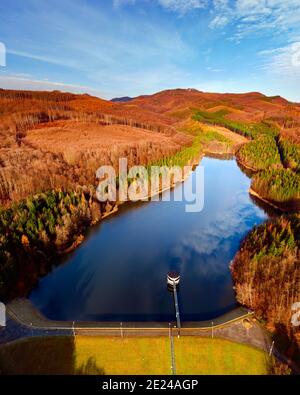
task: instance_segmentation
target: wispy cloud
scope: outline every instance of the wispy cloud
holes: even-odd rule
[[[206,8],[209,4],[208,0],[153,0],[153,2],[155,2],[159,5],[168,10],[179,13],[180,14],[184,14],[192,10],[201,9]],[[130,5],[137,4],[138,0],[113,0],[113,3],[115,7],[119,7],[123,5]],[[142,1],[146,2],[150,0],[142,0]]]
[[[205,9],[211,10],[212,17],[208,26],[212,29],[221,29],[231,23],[234,23],[233,33],[231,37],[231,41],[239,41],[245,37],[259,33],[265,33],[273,34],[274,31],[278,33],[283,31],[287,32],[293,29],[299,30],[300,20],[300,0],[290,0],[286,1],[278,0],[210,0],[152,0],[152,2],[158,4],[164,8],[182,15],[194,10]],[[114,0],[115,7],[119,7],[123,5],[135,5],[149,2],[149,0],[118,0]]]
[[[97,86],[101,85],[104,89],[114,90],[121,75],[132,85],[119,86],[120,92],[131,91],[138,85],[142,85],[140,81],[134,80],[133,76],[138,75],[142,81],[149,77],[151,81],[158,75],[156,69],[169,70],[172,63],[172,70],[176,70],[177,59],[183,57],[187,59],[191,56],[193,50],[182,38],[177,30],[170,30],[168,26],[156,24],[146,18],[139,20],[130,15],[125,21],[122,15],[115,14],[115,18],[107,18],[103,17],[105,10],[96,8],[91,4],[84,6],[82,1],[76,0],[70,4],[70,13],[64,13],[65,5],[61,8],[56,0],[57,7],[44,7],[38,3],[29,0],[25,12],[19,13],[17,8],[13,11],[14,15],[19,21],[19,25],[26,33],[14,41],[15,32],[9,22],[3,18],[2,28],[10,39],[8,47],[8,55],[33,61],[46,63],[38,69],[42,70],[53,65],[71,69],[69,73],[84,75],[86,80],[89,84]],[[158,80],[167,80],[171,75],[160,72]],[[39,39],[36,33],[36,29],[42,32],[43,36]],[[160,63],[159,68],[155,59],[159,59]],[[153,68],[153,75],[147,70]],[[76,16],[80,14],[80,24]],[[145,71],[144,78],[141,70]],[[32,37],[28,41],[27,37]],[[36,23],[32,24],[33,19]]]
[[[215,68],[213,68],[209,66],[205,68],[207,69],[205,70],[213,72],[218,73],[223,71],[223,69]]]
[[[296,79],[300,82],[300,41],[286,45],[286,46],[273,49],[261,51],[258,55],[263,58],[263,62],[261,68],[264,70],[275,73],[286,78],[291,78]]]
[[[213,19],[212,19],[209,25],[209,27],[213,29],[216,28],[220,28],[226,26],[229,22],[229,18],[227,16],[223,15],[218,15]]]
[[[46,79],[40,80],[31,78],[21,74],[7,75],[0,74],[0,84],[1,88],[6,89],[13,89],[36,90],[52,90],[71,91],[77,93],[88,93],[92,95],[103,97],[108,97],[108,95],[89,86],[80,85],[74,84],[69,84],[61,82],[50,81]]]
[[[157,0],[160,5],[164,7],[173,11],[181,13],[185,13],[191,10],[199,9],[204,8],[207,6],[208,2],[205,0]]]
[[[30,53],[25,51],[21,51],[11,48],[7,49],[7,54],[12,55],[16,55],[16,56],[39,61],[46,63],[62,66],[73,67],[71,68],[76,68],[76,65],[71,60],[69,61],[61,59],[62,58],[53,57],[37,53]]]
[[[287,1],[277,0],[236,0],[230,3],[225,0],[214,0],[214,16],[210,24],[210,28],[223,28],[226,24],[234,22],[234,30],[231,39],[237,41],[251,35],[260,34],[279,34],[283,32],[292,34],[294,30],[299,30],[300,22],[300,0],[291,0]]]

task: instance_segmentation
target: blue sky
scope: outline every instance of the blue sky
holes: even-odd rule
[[[300,102],[300,0],[104,0],[11,0],[0,4],[0,41],[6,45],[6,67],[0,67],[0,87],[19,89],[55,89],[78,92],[85,92],[105,98],[127,95],[132,96],[152,93],[160,90],[179,87],[216,92],[235,92],[260,91],[268,95],[281,95],[291,100]]]

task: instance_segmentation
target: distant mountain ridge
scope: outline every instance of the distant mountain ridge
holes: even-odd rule
[[[123,96],[125,97],[118,97],[111,99],[111,102],[128,102],[134,99],[128,96]]]

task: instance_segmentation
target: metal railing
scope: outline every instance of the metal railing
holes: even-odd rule
[[[178,338],[180,335],[181,325],[180,318],[179,307],[178,303],[177,290],[175,281],[173,281],[173,290],[174,298],[175,312],[176,316],[177,328],[178,334],[177,332]]]

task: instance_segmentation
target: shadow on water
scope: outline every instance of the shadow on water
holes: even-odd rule
[[[273,218],[274,218],[282,214],[282,211],[271,206],[254,196],[250,194],[249,195],[249,196],[252,202],[257,206],[263,210],[268,217]]]
[[[225,153],[221,154],[219,153],[215,153],[205,152],[205,157],[213,159],[226,160],[233,160],[235,157],[235,155],[231,153]]]
[[[98,365],[95,357],[91,356],[83,363],[78,366],[77,359],[77,352],[74,337],[70,336],[52,336],[54,337],[32,338],[18,341],[8,344],[0,349],[0,375],[91,375],[105,375],[104,369]]]
[[[257,172],[253,170],[249,169],[245,167],[238,161],[236,161],[238,167],[241,171],[244,174],[249,178],[251,179]]]
[[[103,221],[105,221],[105,224],[109,223],[112,221],[114,221],[116,216],[121,219],[123,216],[132,211],[136,211],[143,208],[146,204],[150,203],[147,201],[138,201],[133,203],[131,202],[125,202],[119,206],[118,211],[102,220],[96,224],[89,227],[84,233],[84,239],[81,245],[82,246],[92,237],[101,231],[104,224]],[[75,256],[77,252],[77,248],[69,252],[59,255],[56,259],[55,266],[62,266]]]

